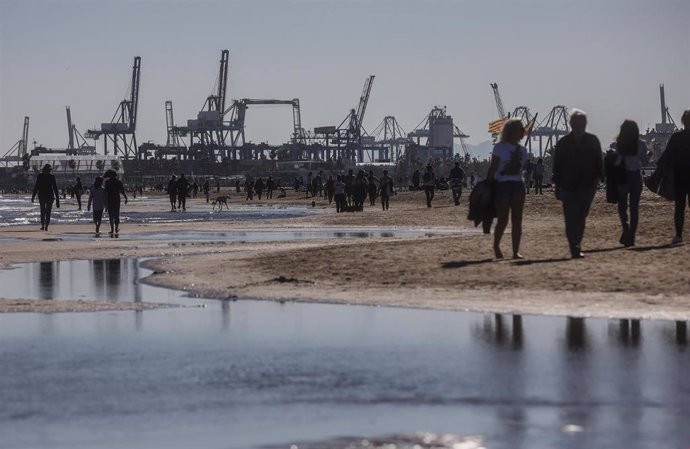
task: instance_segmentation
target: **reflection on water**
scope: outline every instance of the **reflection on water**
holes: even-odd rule
[[[690,439],[687,417],[690,413],[690,360],[687,349],[687,322],[613,320],[464,313],[312,304],[206,300],[206,308],[87,314],[0,314],[0,433],[3,447],[135,448],[158,447],[289,448],[292,443],[307,449],[361,447],[365,439],[378,448],[438,447],[402,437],[418,430],[455,435],[478,435],[485,448],[684,447]],[[25,264],[0,272],[0,285],[22,297],[65,299],[78,294],[115,301],[200,302],[176,292],[143,285],[136,281],[151,272],[140,267],[136,259]]]

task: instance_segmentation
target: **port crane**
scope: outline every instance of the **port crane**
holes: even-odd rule
[[[24,118],[22,135],[21,139],[16,142],[3,156],[2,160],[6,162],[13,161],[18,161],[23,160],[28,157],[28,152],[27,148],[28,144],[29,122],[29,117],[25,116]]]
[[[100,129],[91,129],[86,132],[86,137],[97,140],[104,135],[104,154],[108,155],[108,142],[110,141],[113,146],[113,154],[117,155],[120,154],[126,160],[140,157],[137,146],[136,139],[136,127],[138,107],[141,61],[141,56],[135,56],[133,64],[131,82],[129,89],[129,98],[121,101],[110,123],[102,123]]]
[[[375,75],[371,75],[366,78],[357,109],[352,109],[348,115],[337,128],[337,134],[336,141],[339,147],[344,141],[345,147],[346,157],[351,159],[356,156],[358,162],[364,162],[364,150],[362,144],[362,137],[366,132],[363,127],[363,122],[372,88]]]

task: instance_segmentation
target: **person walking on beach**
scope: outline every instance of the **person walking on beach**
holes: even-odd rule
[[[55,201],[56,208],[60,208],[59,199],[59,193],[56,182],[55,176],[51,172],[53,167],[49,164],[45,164],[37,177],[31,200],[32,204],[38,194],[39,202],[41,226],[41,231],[47,231],[50,223],[51,213],[53,201]]]
[[[177,177],[173,174],[168,183],[166,190],[169,196],[171,207],[171,212],[176,211],[177,207]]]
[[[422,179],[426,200],[426,204],[428,208],[432,208],[432,201],[434,197],[435,187],[436,181],[436,177],[434,173],[432,165],[427,165],[426,170],[423,175]]]
[[[266,181],[265,188],[266,186],[266,198],[268,199],[272,199],[273,197],[273,191],[275,188],[275,183],[272,177],[272,176],[269,175]]]
[[[254,189],[260,201],[262,198],[264,187],[264,183],[261,177],[259,177],[256,181],[254,187]]]
[[[500,243],[509,220],[511,221],[511,231],[513,259],[522,259],[523,257],[519,252],[522,229],[522,222],[526,191],[523,174],[527,161],[527,149],[520,145],[520,140],[526,135],[521,119],[509,119],[504,125],[501,132],[499,142],[494,146],[491,163],[488,172],[487,179],[496,181],[495,194],[495,205],[497,217],[497,221],[494,232],[494,251],[496,259],[502,259],[503,255],[500,248]]]
[[[626,247],[635,246],[635,236],[639,219],[639,205],[643,184],[641,172],[642,163],[641,158],[647,151],[647,146],[639,137],[639,129],[637,123],[631,120],[625,120],[621,126],[619,134],[616,140],[616,148],[617,158],[616,165],[620,167],[619,173],[623,174],[616,187],[618,196],[618,211],[622,227],[622,233],[619,241]],[[630,215],[628,220],[628,210]]]
[[[460,166],[460,163],[456,161],[453,168],[450,172],[450,181],[453,198],[454,203],[456,206],[460,204],[460,200],[462,193],[462,189],[465,176],[464,172]]]
[[[420,182],[420,173],[418,169],[415,169],[415,170],[412,175],[412,180],[413,190],[419,190]]]
[[[367,180],[367,186],[370,205],[373,206],[375,205],[377,194],[378,189],[377,182],[379,181],[374,175],[373,170],[370,170]]]
[[[119,235],[120,211],[121,194],[124,198],[124,203],[127,204],[128,200],[124,187],[121,181],[119,180],[115,171],[111,169],[104,174],[105,182],[105,189],[106,205],[109,217],[110,229],[110,236]]]
[[[394,185],[393,180],[388,174],[388,170],[383,170],[383,176],[380,180],[379,189],[379,193],[381,200],[382,208],[385,212],[389,209],[389,204],[390,198],[394,193]]]
[[[244,187],[247,195],[245,199],[245,201],[249,200],[253,200],[254,186],[254,182],[247,176]]]
[[[189,191],[191,186],[189,182],[184,173],[181,173],[179,178],[176,183],[177,191],[178,206],[178,210],[186,211],[186,200],[189,195]]]
[[[82,207],[81,198],[84,192],[84,190],[80,177],[76,177],[76,183],[74,187],[74,194],[77,200],[78,208],[78,210],[82,210]]]
[[[534,194],[543,194],[543,182],[545,169],[544,166],[543,159],[539,158],[534,168]]]
[[[335,189],[335,180],[334,180],[332,175],[329,175],[328,179],[325,184],[325,189],[329,205],[332,203],[334,197]]]
[[[346,186],[342,179],[341,175],[337,175],[336,180],[334,184],[334,192],[336,207],[336,212],[338,213],[343,212],[346,205]]]
[[[353,184],[353,189],[354,205],[357,210],[362,211],[363,209],[363,205],[367,195],[367,181],[364,174],[364,170],[359,170]]]
[[[345,184],[345,190],[347,205],[352,206],[353,204],[353,193],[355,176],[352,169],[348,169],[348,174],[344,177],[343,181]]]
[[[535,166],[531,159],[528,158],[524,171],[525,175],[524,177],[526,192],[528,195],[532,186],[533,180],[533,175]]]
[[[667,152],[670,169],[673,170],[674,178],[675,201],[674,220],[676,234],[672,240],[672,244],[679,244],[683,242],[682,238],[684,223],[686,203],[690,205],[690,110],[686,110],[683,114],[681,120],[684,126],[684,130],[674,133],[669,140],[665,153]]]
[[[210,185],[208,180],[206,180],[203,185],[203,191],[207,204],[210,202]]]
[[[580,249],[585,229],[586,219],[598,185],[603,173],[603,160],[602,151],[599,139],[594,135],[586,132],[587,118],[585,112],[575,108],[571,113],[570,120],[571,132],[558,141],[555,148],[553,164],[553,178],[556,199],[562,200],[567,240],[569,245],[572,258],[581,258],[585,256]]]
[[[103,213],[105,206],[105,190],[103,186],[103,177],[98,176],[94,179],[94,183],[90,191],[90,192],[87,204],[87,210],[88,212],[93,204],[93,221],[96,227],[96,235],[100,235],[100,229]]]

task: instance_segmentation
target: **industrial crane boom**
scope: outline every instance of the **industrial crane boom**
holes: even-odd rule
[[[503,105],[498,88],[498,84],[496,83],[491,83],[490,86],[492,87],[495,99],[497,109],[499,117],[499,119],[505,118],[505,114]]]
[[[375,75],[371,75],[366,79],[356,114],[357,122],[360,128],[362,127],[363,121],[372,87]]]

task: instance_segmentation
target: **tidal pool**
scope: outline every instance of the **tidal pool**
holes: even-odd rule
[[[149,273],[134,258],[118,261],[82,261],[23,265],[0,272],[3,297],[12,292],[19,297],[68,299],[83,295],[114,301],[174,302],[208,307],[163,309],[155,311],[47,314],[25,313],[0,315],[0,447],[7,448],[290,448],[293,443],[303,449],[361,447],[364,440],[407,447],[408,435],[419,431],[453,435],[446,448],[475,435],[478,448],[600,448],[687,447],[690,437],[690,392],[687,323],[499,315],[388,308],[248,301],[218,301],[184,297],[186,293],[147,286],[137,281]]]

